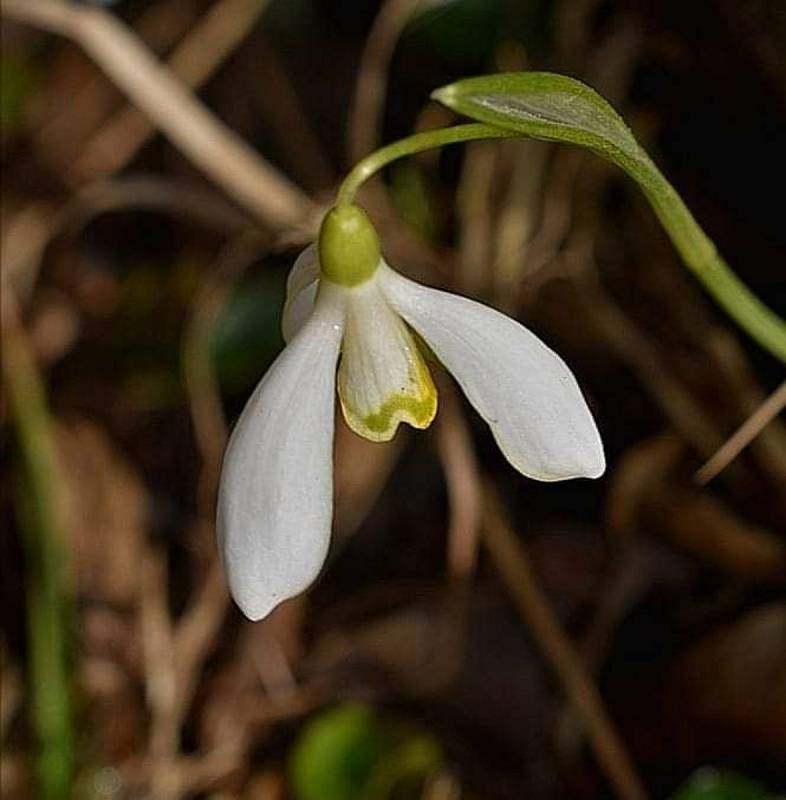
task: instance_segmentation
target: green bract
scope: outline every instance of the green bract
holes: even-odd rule
[[[432,92],[433,98],[461,113],[488,124],[515,130],[524,135],[551,140],[571,142],[588,147],[622,165],[631,166],[631,162],[646,162],[648,158],[623,120],[606,100],[588,86],[567,76],[538,72],[502,74],[465,79]]]
[[[367,214],[357,206],[348,204],[335,206],[325,215],[319,234],[318,247],[321,273],[324,278],[345,287],[352,287],[363,283],[373,276],[381,261],[381,251],[378,236]]]
[[[639,145],[627,125],[608,102],[587,85],[566,76],[540,72],[520,72],[464,79],[435,91],[431,96],[450,108],[479,122],[508,132],[540,139],[565,142],[583,146],[621,167],[641,188],[686,264],[720,305],[752,336],[775,356],[786,362],[786,324],[749,291],[723,260],[674,189]]]

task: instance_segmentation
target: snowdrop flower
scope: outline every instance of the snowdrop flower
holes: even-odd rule
[[[573,375],[560,358],[518,322],[490,308],[460,296],[419,285],[394,271],[382,259],[377,234],[364,212],[355,205],[339,205],[326,214],[317,243],[301,253],[289,275],[282,327],[287,345],[254,391],[232,434],[224,460],[218,504],[218,532],[232,596],[249,619],[262,619],[280,602],[301,592],[315,579],[327,555],[332,523],[334,409],[336,392],[347,424],[358,434],[373,441],[390,441],[402,421],[420,430],[429,426],[437,412],[437,393],[415,332],[456,380],[476,410],[488,424],[504,456],[523,475],[543,481],[600,476],[604,470],[604,455],[598,431]]]

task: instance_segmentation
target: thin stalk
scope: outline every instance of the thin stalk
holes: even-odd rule
[[[714,244],[704,232],[678,194],[652,161],[647,157],[628,162],[617,161],[638,183],[667,232],[685,264],[707,291],[735,322],[762,346],[782,361],[786,363],[786,322],[762,302],[738,277],[718,252]]]
[[[337,197],[337,205],[351,204],[359,187],[371,177],[392,162],[404,157],[446,145],[484,139],[516,138],[520,134],[505,130],[481,123],[472,123],[418,133],[397,141],[378,150],[362,159],[351,171],[340,186]]]

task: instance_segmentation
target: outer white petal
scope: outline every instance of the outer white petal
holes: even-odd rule
[[[320,271],[316,244],[311,244],[297,258],[287,278],[286,299],[282,315],[282,334],[286,342],[291,341],[312,313],[316,299]]]
[[[380,283],[391,304],[423,338],[461,386],[471,403],[488,424],[504,456],[521,474],[543,481],[553,481],[577,477],[598,477],[604,472],[605,462],[601,440],[595,423],[571,371],[559,357],[534,335],[514,320],[488,307],[463,297],[418,285],[385,266]]]
[[[327,555],[331,529],[333,492],[332,471],[336,366],[343,327],[343,298],[322,291],[313,314],[269,370],[249,400],[233,432],[224,458],[218,502],[217,530],[231,594],[244,613],[253,620],[264,618],[277,604],[305,589],[316,577]]]

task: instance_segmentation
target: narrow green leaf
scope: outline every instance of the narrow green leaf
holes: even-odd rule
[[[70,665],[71,606],[67,578],[68,570],[63,543],[62,521],[57,512],[58,473],[51,421],[44,386],[28,341],[18,324],[13,309],[7,316],[5,307],[2,334],[3,355],[2,372],[20,455],[17,510],[26,563],[27,617],[28,630],[29,704],[31,726],[35,739],[36,796],[44,800],[65,800],[70,796],[75,768],[74,733]]]
[[[605,99],[587,85],[566,76],[539,72],[523,72],[468,78],[432,92],[432,97],[457,112],[502,131],[539,139],[569,143],[585,147],[622,168],[641,188],[687,266],[713,297],[742,328],[781,361],[786,362],[786,323],[751,293],[724,261],[674,189],[639,145],[624,121]]]

